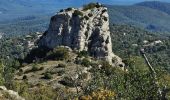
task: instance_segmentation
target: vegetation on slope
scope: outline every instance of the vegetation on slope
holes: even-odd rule
[[[157,35],[141,29],[126,25],[115,25],[111,26],[111,33],[113,40],[112,38],[113,47],[113,51],[121,57],[121,58],[125,58],[131,56],[141,56],[140,53],[140,49],[143,48],[144,48],[149,59],[153,65],[153,66],[158,67],[164,68],[165,69],[170,72],[170,65],[169,61],[170,57],[168,51],[169,53],[170,45],[170,38],[165,36]],[[152,43],[155,41],[161,41],[160,43],[152,45]],[[148,43],[145,43],[146,42]]]
[[[146,1],[148,2],[143,2],[135,4],[135,5],[147,7],[159,10],[165,12],[165,13],[170,14],[170,3],[163,2],[157,1]]]
[[[170,27],[170,10],[169,3],[158,2],[154,1],[155,2],[148,2],[140,3],[135,5],[127,6],[118,6],[106,5],[108,8],[110,19],[110,23],[113,24],[113,23],[120,24],[126,24],[135,26],[146,29],[152,31],[157,32],[161,32],[169,34],[170,30],[169,25]],[[30,5],[28,2],[28,8],[27,7],[25,8],[26,10],[22,11],[24,16],[17,17],[15,20],[10,20],[8,21],[4,20],[4,22],[1,22],[0,27],[0,32],[12,35],[21,34],[26,34],[30,32],[43,31],[46,29],[49,22],[49,15],[55,11],[56,11],[55,6],[56,5],[49,3],[48,5],[48,2],[44,1],[46,3],[42,3],[43,7],[39,7],[35,10],[35,8],[34,7],[32,11],[36,11],[39,13],[27,12],[31,10],[30,9],[28,10]],[[88,5],[84,5],[84,10],[86,10],[93,7],[101,7],[98,5],[94,5],[96,4],[92,3]],[[49,7],[51,8],[47,7],[47,8],[51,10],[47,10],[44,6],[44,4],[46,4],[46,6],[51,5],[53,5]],[[4,0],[2,0],[1,2],[0,0],[0,5],[2,1],[2,5],[4,1]],[[26,11],[29,15],[24,15]],[[43,13],[43,16],[41,12],[46,12],[48,13]],[[1,19],[3,19],[4,16],[1,16]],[[89,17],[85,16],[86,19],[89,19],[87,18]],[[82,1],[78,1],[81,3],[82,3]],[[11,17],[14,18],[15,18],[15,16]],[[12,7],[14,6],[10,6],[8,7]],[[37,9],[39,10],[41,11],[37,11]],[[10,16],[12,15],[8,15],[6,16]],[[80,11],[79,14],[81,15]],[[67,3],[69,2],[64,2]],[[27,4],[27,3],[23,3],[26,4]],[[20,9],[23,7],[19,8]],[[71,9],[66,9],[69,10]]]
[[[151,31],[158,32],[163,32],[165,33],[170,31],[169,26],[168,28],[169,24],[170,15],[163,11],[147,7],[143,6],[134,5],[130,6],[107,6],[108,8],[111,23],[122,24],[126,24],[135,26],[143,28]],[[162,9],[164,7],[163,5]]]
[[[131,26],[123,25],[114,25],[110,27],[112,35],[113,51],[120,56],[123,60],[127,69],[128,70],[123,70],[119,68],[113,68],[108,62],[96,60],[88,56],[88,53],[84,51],[80,52],[72,52],[62,47],[51,50],[45,50],[41,48],[33,48],[30,53],[27,42],[35,39],[36,34],[32,34],[32,37],[28,36],[24,37],[4,38],[0,41],[0,45],[1,51],[0,59],[2,59],[0,66],[0,68],[2,64],[6,66],[0,76],[0,80],[2,74],[2,84],[11,89],[19,92],[19,94],[28,100],[36,100],[37,98],[42,100],[61,99],[94,99],[98,98],[107,99],[125,99],[129,100],[136,99],[158,99],[159,96],[157,92],[158,92],[159,86],[162,90],[165,86],[169,87],[170,82],[169,67],[169,57],[170,41],[169,37],[160,37],[160,36]],[[155,80],[152,76],[152,74],[149,70],[144,60],[141,56],[139,50],[142,48],[144,48],[149,59],[156,70],[158,78],[159,84],[154,84]],[[85,74],[80,75],[77,80],[69,77],[77,75],[68,73],[68,72],[72,71],[79,74],[80,69],[90,69],[86,72],[90,73],[92,77],[87,81],[82,80],[89,75]],[[29,59],[24,60],[28,60],[29,64],[25,63],[22,59],[26,58],[26,54]],[[153,42],[159,40],[163,42],[156,44],[152,45]],[[58,88],[54,88],[54,84],[50,85],[54,83],[60,84]],[[169,99],[169,95],[167,95],[168,100]],[[147,43],[143,42],[147,40]],[[72,54],[70,58],[69,54]],[[36,84],[34,83],[39,82]]]

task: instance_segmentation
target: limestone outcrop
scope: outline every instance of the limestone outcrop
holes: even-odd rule
[[[5,86],[0,86],[0,100],[26,100],[20,96],[19,95],[18,93],[12,90],[8,90]]]
[[[51,18],[51,21],[48,29],[41,38],[39,42],[39,46],[44,46],[52,49],[58,46],[67,46],[73,49],[73,50],[84,51],[88,51],[90,55],[96,58],[106,60],[113,64],[119,65],[122,64],[121,58],[115,55],[112,51],[112,46],[110,33],[109,26],[109,16],[107,10],[107,8],[99,4],[94,4],[92,5],[86,5],[85,7],[77,9],[73,8],[69,8],[61,11]]]

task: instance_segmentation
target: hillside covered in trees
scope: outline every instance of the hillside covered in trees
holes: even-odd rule
[[[4,73],[9,73],[4,76],[5,80],[2,83],[14,90],[19,92],[20,95],[26,99],[37,100],[36,97],[41,98],[46,98],[50,99],[58,97],[59,98],[75,98],[88,99],[92,98],[94,99],[99,97],[116,99],[121,98],[131,99],[138,98],[144,99],[153,98],[157,98],[158,94],[154,91],[157,91],[157,85],[152,84],[153,79],[146,63],[140,53],[140,48],[145,48],[147,56],[157,73],[159,81],[159,86],[162,90],[164,86],[169,86],[170,82],[169,67],[169,57],[168,53],[170,40],[166,37],[161,37],[159,36],[141,29],[126,25],[111,25],[111,31],[113,47],[113,51],[122,58],[128,69],[128,73],[123,71],[119,69],[110,67],[110,65],[105,62],[96,61],[89,57],[86,52],[75,53],[71,53],[72,56],[78,55],[79,63],[75,61],[66,61],[69,59],[70,51],[57,50],[52,52],[47,53],[47,55],[52,54],[54,59],[48,57],[44,59],[40,59],[33,62],[29,64],[24,64],[22,59],[30,52],[28,48],[28,41],[33,41],[38,34],[35,33],[25,36],[14,38],[10,38],[2,40],[1,45],[1,51],[3,55],[1,55],[3,65],[7,66]],[[70,87],[75,87],[80,83],[71,83],[76,80],[64,79],[63,83],[68,89],[60,88],[57,93],[47,84],[43,82],[42,85],[36,86],[30,86],[31,84],[23,81],[19,81],[14,78],[31,81],[30,75],[38,76],[38,73],[44,72],[44,79],[42,80],[47,81],[52,80],[59,75],[67,75],[65,71],[72,65],[79,66],[84,66],[88,68],[89,66],[93,66],[90,72],[95,80],[85,84],[87,85],[81,88],[85,91],[73,92],[70,91]],[[50,64],[52,66],[55,65],[61,66],[61,71],[56,74],[48,69]],[[156,44],[152,45],[153,42],[159,40],[163,42]],[[100,69],[97,67],[100,62],[103,67]],[[63,56],[56,56],[59,54],[63,54]],[[29,91],[29,89],[32,89],[36,87],[36,89]],[[30,67],[32,69],[25,70]],[[33,92],[38,91],[38,94]],[[144,88],[139,90],[142,86]],[[78,82],[83,80],[79,79]],[[18,74],[15,74],[17,70]],[[63,92],[67,90],[69,92]],[[21,89],[24,88],[24,90]]]
[[[67,2],[61,2],[57,0],[52,0],[48,2],[44,0],[36,1],[32,0],[26,1],[28,0],[17,0],[19,1],[13,0],[4,0],[0,1],[1,6],[0,11],[0,23],[0,33],[4,33],[12,35],[23,34],[27,34],[31,32],[36,32],[38,31],[43,32],[47,27],[48,29],[49,20],[52,15],[61,9],[64,8],[71,6],[79,7],[79,6],[83,5],[83,1],[77,1],[77,4],[72,3],[71,1]],[[107,3],[110,1],[104,1],[102,2],[106,2],[106,7],[107,7],[109,11],[110,21],[111,24],[115,23],[116,24],[126,24],[145,29],[151,31],[166,34],[164,33],[169,34],[170,30],[169,26],[170,16],[169,12],[170,10],[169,3],[156,1],[150,2],[148,1],[140,3],[129,5],[108,5],[111,3]],[[87,0],[86,2],[90,2],[91,1]],[[11,3],[6,3],[9,2]]]

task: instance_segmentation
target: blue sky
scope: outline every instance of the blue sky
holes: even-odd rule
[[[74,6],[72,7],[80,6],[84,4],[86,4],[90,2],[100,2],[104,4],[115,5],[130,5],[141,2],[148,1],[154,1],[169,2],[170,4],[170,0],[61,0],[63,1],[59,0],[54,0],[58,3],[60,3],[66,6]]]
[[[170,2],[170,0],[109,0],[108,1],[113,2],[115,2],[115,4],[132,4],[140,2],[149,1],[159,1],[166,2]],[[108,0],[101,0],[102,1],[106,1]]]
[[[86,1],[95,1],[93,2],[97,1],[108,4],[114,4],[118,5],[116,4],[121,5],[127,5],[134,4],[139,2],[148,1],[159,1],[166,2],[170,2],[170,0],[83,0]]]

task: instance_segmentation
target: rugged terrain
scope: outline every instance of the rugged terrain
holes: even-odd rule
[[[97,3],[91,3],[78,9],[74,8],[68,8],[62,10],[52,17],[48,30],[43,34],[39,32],[20,37],[6,38],[2,38],[0,44],[1,50],[0,75],[0,84],[5,86],[15,94],[18,92],[19,95],[27,100],[56,100],[69,99],[92,100],[102,99],[107,100],[111,100],[124,99],[128,100],[139,99],[152,99],[165,98],[169,99],[170,94],[166,92],[165,96],[159,95],[157,90],[168,91],[170,84],[170,75],[167,68],[169,68],[169,55],[166,54],[169,52],[170,44],[169,37],[160,36],[135,27],[126,25],[109,25],[109,17],[107,12],[107,8]],[[144,47],[147,56],[154,67],[157,78],[153,77],[153,73],[148,67],[139,50]],[[2,87],[2,97],[6,99],[11,99],[8,93],[4,94],[3,90],[9,91]],[[120,56],[123,59],[121,59],[113,53],[115,53]],[[124,64],[124,70],[122,67],[122,61]],[[115,59],[111,59],[114,55]],[[104,52],[107,55],[103,55]]]

